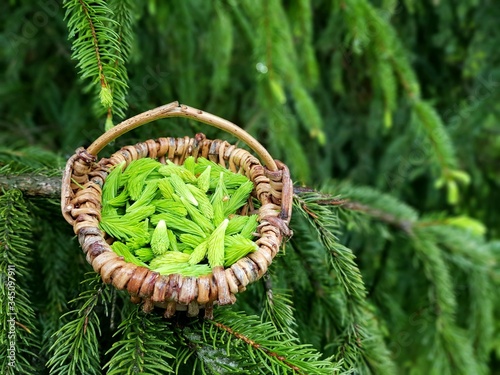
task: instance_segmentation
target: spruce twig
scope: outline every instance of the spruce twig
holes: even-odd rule
[[[412,233],[414,222],[410,220],[404,220],[386,211],[372,207],[366,204],[352,200],[348,198],[340,198],[327,193],[326,193],[306,187],[294,187],[294,193],[299,195],[305,193],[316,193],[319,199],[315,202],[318,204],[328,206],[328,205],[346,209],[348,210],[360,212],[397,228],[408,234]],[[309,208],[304,201],[302,208],[306,212],[313,218],[317,218],[317,215]]]
[[[299,344],[291,345],[288,339],[269,322],[263,322],[255,316],[251,316],[231,311],[218,311],[213,321],[206,321],[203,327],[205,334],[216,340],[222,345],[235,340],[245,344],[242,349],[248,353],[247,357],[254,362],[254,370],[261,374],[278,373],[311,374],[330,374],[338,369],[337,364],[333,363],[331,358],[320,359],[320,354],[309,345]],[[234,342],[229,351],[234,351],[241,346]],[[213,331],[213,327],[218,328]]]
[[[48,198],[59,198],[61,193],[61,177],[51,177],[29,173],[19,175],[5,174],[7,175],[0,174],[0,190],[5,190],[3,191],[14,189],[21,191],[24,195]]]
[[[299,370],[301,369],[287,361],[286,357],[270,350],[246,336],[236,331],[224,324],[219,322],[214,321],[214,325],[219,328],[227,332],[231,335],[240,340],[244,342],[248,345],[257,350],[264,352],[268,356],[275,358],[291,369],[294,373],[301,374],[305,374]]]
[[[32,305],[28,281],[31,279],[30,270],[30,263],[32,258],[31,229],[31,220],[27,206],[20,191],[16,190],[11,190],[0,196],[0,324],[2,331],[0,338],[0,373],[5,374],[35,374],[37,370],[33,360],[38,357],[40,347],[35,326],[35,313]]]
[[[96,309],[100,301],[104,302],[105,313],[107,314],[107,307],[111,300],[111,295],[109,287],[102,283],[98,274],[92,274],[92,277],[84,281],[85,289],[72,303],[77,303],[81,306],[77,309],[63,315],[63,318],[71,317],[71,319],[54,334],[55,341],[49,350],[51,356],[47,364],[50,369],[50,374],[66,374],[71,373],[100,374],[99,336],[101,335],[100,320]]]
[[[158,375],[173,372],[172,363],[175,358],[173,354],[175,351],[175,340],[173,331],[170,323],[163,321],[160,316],[151,315],[147,315],[142,312],[138,306],[130,306],[130,302],[127,306],[131,310],[127,317],[121,322],[116,333],[113,336],[116,340],[106,354],[112,353],[112,356],[104,368],[108,368],[107,374],[112,375],[141,373]]]

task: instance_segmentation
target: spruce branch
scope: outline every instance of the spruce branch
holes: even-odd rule
[[[294,316],[294,310],[290,295],[286,291],[269,289],[266,294],[265,305],[261,318],[265,322],[271,322],[277,330],[283,333],[287,341],[292,345],[299,343],[298,336],[296,331],[297,323]]]
[[[449,265],[446,261],[446,250],[439,244],[444,243],[451,249],[458,249],[454,243],[459,237],[452,236],[453,239],[450,244],[449,235],[453,232],[442,228],[431,226],[417,228],[412,239],[412,247],[421,264],[426,278],[430,285],[429,303],[433,310],[434,321],[426,334],[433,336],[433,350],[436,354],[432,362],[438,364],[442,368],[441,372],[458,373],[480,373],[479,364],[475,356],[472,341],[465,331],[458,326],[456,321],[457,307],[457,297],[453,287],[453,283]],[[421,366],[431,368],[435,365],[421,357]],[[491,308],[485,305],[486,317],[492,313]],[[485,336],[486,343],[490,337]],[[445,232],[448,236],[442,236]]]
[[[454,278],[455,285],[460,281],[459,288],[455,287],[456,300],[465,301],[461,303],[462,308],[458,309],[456,318],[457,322],[464,321],[477,359],[478,365],[482,367],[482,373],[486,373],[484,368],[487,361],[488,354],[493,347],[494,327],[494,307],[493,288],[495,276],[495,267],[497,262],[493,253],[489,247],[495,243],[488,244],[480,237],[462,229],[443,224],[426,228],[427,232],[432,234],[442,250],[444,258],[458,274]],[[464,294],[465,287],[470,291]]]
[[[36,278],[42,279],[38,290],[43,293],[44,303],[39,308],[39,314],[42,330],[42,346],[41,353],[45,356],[44,361],[48,359],[49,348],[54,342],[54,334],[65,322],[60,319],[61,315],[68,311],[68,300],[78,287],[84,272],[84,268],[80,266],[85,262],[84,255],[79,248],[77,242],[72,233],[67,231],[66,223],[60,215],[59,206],[46,201],[38,200],[30,202],[34,205],[32,212],[34,219],[33,231],[37,241],[35,245],[36,262],[40,265]],[[50,215],[54,220],[45,220]]]
[[[404,204],[387,195],[379,193],[372,189],[368,188],[339,187],[338,192],[341,193],[342,197],[328,193],[330,187],[326,184],[323,189],[317,190],[306,187],[294,187],[294,193],[298,196],[309,193],[314,194],[317,198],[314,202],[319,205],[324,206],[330,206],[349,211],[358,212],[397,228],[408,234],[412,234],[414,224],[415,226],[417,220],[417,216],[413,209],[404,205]],[[302,202],[302,209],[310,216],[314,218],[318,215],[310,208],[306,202]]]
[[[114,111],[122,115],[126,105],[124,98],[126,91],[128,78],[123,67],[125,63],[120,36],[115,30],[118,26],[118,22],[113,18],[114,14],[107,2],[103,0],[65,0],[64,4],[70,39],[74,39],[72,48],[73,52],[72,57],[78,61],[77,66],[80,71],[81,78],[90,80],[89,88],[99,85],[100,108],[104,108],[104,112],[110,114]],[[131,33],[122,33],[122,37],[129,41]],[[124,49],[127,50],[127,44]]]
[[[252,340],[248,337],[240,333],[235,331],[231,328],[219,322],[214,322],[215,326],[225,331],[236,338],[242,341],[254,349],[264,352],[268,356],[275,358],[283,364],[289,368],[295,373],[301,374],[299,367],[296,366],[288,362],[286,358],[282,355],[280,355],[275,352],[271,351],[265,347],[258,343]]]
[[[0,196],[0,325],[2,333],[0,337],[0,373],[5,374],[33,374],[37,371],[35,364],[40,346],[36,334],[35,316],[28,283],[30,279],[30,264],[32,257],[32,238],[30,213],[20,191],[16,190],[9,190]]]
[[[294,207],[316,230],[325,250],[329,255],[330,265],[344,295],[346,323],[338,343],[337,361],[343,359],[343,367],[346,371],[355,369],[362,373],[372,373],[373,367],[390,375],[395,372],[394,364],[388,358],[388,351],[384,344],[379,327],[375,324],[371,324],[369,330],[367,323],[372,315],[370,306],[366,299],[366,291],[360,271],[355,261],[355,257],[351,250],[339,243],[336,236],[339,230],[339,219],[336,213],[330,207],[318,203],[325,199],[325,195],[309,191],[294,195]]]
[[[261,128],[266,131],[271,152],[279,158],[284,158],[289,161],[291,167],[300,180],[307,180],[310,173],[303,146],[299,141],[298,131],[301,127],[309,132],[310,137],[320,144],[325,143],[324,127],[318,107],[307,88],[307,77],[303,77],[297,65],[298,58],[290,23],[283,5],[278,1],[243,1],[238,7],[233,1],[231,9],[248,43],[254,51],[256,63],[260,70],[256,77],[260,94],[257,98],[256,111],[264,111],[268,120]],[[286,133],[295,135],[290,137],[282,137],[277,135]]]
[[[15,147],[11,148],[5,147],[0,147],[0,175],[9,174],[35,173],[48,176],[60,175],[60,171],[65,162],[60,156],[53,152],[44,149],[40,147],[31,147]]]
[[[458,191],[457,182],[467,184],[470,178],[466,173],[458,169],[454,147],[441,118],[431,105],[422,99],[420,85],[408,59],[403,46],[394,29],[388,21],[384,20],[375,7],[367,0],[348,0],[345,7],[340,8],[346,13],[352,35],[352,43],[357,42],[362,45],[368,46],[378,72],[373,79],[384,94],[386,127],[392,123],[392,113],[396,108],[395,99],[396,95],[395,76],[398,80],[406,95],[410,100],[414,120],[413,122],[424,135],[434,158],[440,170],[440,175],[436,183],[438,187],[446,185],[448,192],[448,202],[455,205],[458,201]],[[380,81],[378,77],[383,77]]]
[[[104,367],[108,369],[107,374],[111,375],[116,374],[135,374],[139,373],[160,375],[174,372],[172,365],[177,344],[171,324],[165,321],[159,316],[151,315],[147,315],[142,312],[139,306],[133,306],[130,313],[120,324],[117,331],[114,335],[116,340],[106,354],[112,353],[112,357]]]
[[[66,324],[59,329],[54,335],[55,341],[49,350],[51,357],[47,364],[50,369],[50,374],[72,374],[76,373],[95,374],[100,374],[99,337],[101,333],[99,316],[96,310],[102,300],[106,312],[107,310],[107,305],[110,301],[109,287],[102,283],[98,274],[92,274],[92,276],[83,282],[85,289],[77,298],[70,302],[79,305],[79,308],[63,315],[62,318],[69,318]]]
[[[288,340],[283,337],[283,333],[279,332],[270,322],[264,323],[257,317],[234,312],[229,311],[218,311],[213,321],[206,321],[203,327],[203,332],[214,340],[218,339],[229,344],[232,339],[236,341],[232,347],[233,350],[244,344],[244,350],[248,351],[250,357],[254,363],[259,373],[266,374],[285,374],[289,373],[304,374],[330,374],[338,369],[337,365],[333,364],[330,359],[320,360],[320,354],[308,345],[301,344],[289,345]]]
[[[28,173],[26,174],[17,175],[7,174],[0,174],[0,190],[8,191],[9,190],[18,190],[27,196],[34,196],[46,198],[56,198],[60,197],[61,189],[61,177],[50,177],[33,173]]]
[[[182,346],[179,347],[176,356],[176,373],[183,373],[184,368],[182,366],[186,364],[192,367],[193,372],[199,368],[203,374],[219,374],[224,375],[233,374],[237,375],[252,374],[257,373],[251,370],[255,367],[255,362],[249,357],[246,351],[239,352],[238,348],[231,349],[232,343],[228,341],[227,345],[223,340],[225,339],[223,334],[212,339],[203,333],[202,325],[197,324],[177,330],[178,334],[182,341]]]
[[[133,0],[114,0],[109,2],[110,8],[114,16],[116,32],[119,38],[120,48],[114,51],[115,57],[112,68],[109,73],[111,77],[110,84],[111,93],[114,101],[115,113],[121,117],[125,116],[124,110],[128,106],[126,99],[128,88],[127,82],[129,81],[127,70],[125,65],[129,60],[130,55],[132,48],[132,42],[134,38],[133,29],[135,8]],[[112,120],[112,116],[111,107],[108,110],[108,125]]]

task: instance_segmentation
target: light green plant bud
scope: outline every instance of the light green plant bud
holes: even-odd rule
[[[149,236],[148,232],[144,230],[142,224],[138,222],[134,223],[128,222],[121,217],[110,217],[102,216],[101,220],[99,224],[100,228],[105,232],[114,238],[121,240],[126,241],[132,238],[139,237],[144,237],[148,238]]]
[[[166,264],[171,264],[182,263],[187,264],[188,261],[190,256],[181,252],[168,252],[166,253],[156,257],[151,261],[150,266],[152,268],[156,268]]]
[[[191,192],[187,187],[186,183],[177,175],[174,174],[169,177],[170,181],[171,184],[175,191],[179,196],[184,198],[193,205],[198,206],[198,203]]]
[[[210,178],[210,187],[215,188],[217,184],[220,173],[224,173],[224,181],[227,188],[237,188],[242,184],[249,180],[246,176],[239,174],[233,172],[225,168],[218,164],[204,158],[197,158],[197,164],[195,168],[195,174],[202,174],[209,165],[211,167]]]
[[[197,201],[198,203],[198,208],[201,213],[207,218],[212,220],[214,216],[213,207],[210,202],[210,200],[205,192],[200,189],[194,185],[188,184],[188,188],[191,192]]]
[[[127,183],[138,175],[145,174],[149,175],[151,173],[158,170],[162,165],[162,164],[155,160],[150,158],[141,158],[130,162],[130,163],[125,170],[122,177],[122,182]]]
[[[107,205],[109,201],[117,196],[119,187],[120,187],[121,179],[123,172],[123,168],[126,162],[122,162],[114,167],[108,175],[103,186],[102,193],[102,202]]]
[[[151,238],[151,246],[153,253],[157,256],[166,253],[169,248],[169,241],[166,224],[164,220],[160,220],[157,225],[155,229]]]
[[[138,200],[141,194],[147,178],[151,173],[158,169],[161,163],[149,158],[143,158],[131,162],[125,171],[122,177],[122,181],[125,182],[132,200]]]
[[[255,234],[258,224],[258,215],[250,215],[252,216],[248,216],[248,220],[244,227],[241,230],[240,235],[244,237],[244,238],[251,239],[254,237],[254,232]]]
[[[451,205],[456,205],[458,202],[460,197],[457,183],[453,180],[449,180],[446,184],[447,188],[447,202]]]
[[[131,237],[126,243],[127,246],[132,250],[136,250],[141,248],[149,244],[150,242],[150,238],[149,231],[147,236],[143,236]]]
[[[197,181],[197,185],[200,190],[205,193],[209,190],[210,186],[211,174],[211,167],[210,165],[206,167],[206,169],[198,176]]]
[[[198,225],[191,220],[168,213],[160,213],[151,217],[151,221],[154,226],[161,220],[165,220],[169,227],[176,230],[186,233],[188,233],[204,237],[205,233]]]
[[[184,168],[187,170],[194,176],[195,171],[195,167],[196,163],[194,157],[192,156],[188,156],[190,157],[186,158],[183,164]]]
[[[227,216],[236,213],[237,210],[246,203],[254,187],[253,183],[251,181],[247,181],[238,187],[236,191],[233,193],[225,207],[224,215]]]
[[[158,188],[159,188],[162,195],[165,199],[173,199],[174,191],[174,189],[171,184],[168,178],[163,178],[165,179],[161,179],[158,183]]]
[[[471,178],[469,174],[463,171],[459,170],[451,170],[450,173],[453,178],[457,181],[465,185],[469,185],[471,181]]]
[[[223,175],[222,171],[219,176],[219,180],[217,185],[215,191],[210,200],[213,207],[214,215],[214,224],[218,225],[224,220],[225,216],[225,209],[228,199],[229,201],[229,197],[224,181]]]
[[[228,225],[229,221],[228,219],[224,219],[220,225],[216,228],[210,236],[208,240],[208,244],[207,255],[208,261],[211,267],[224,266],[224,241],[225,231]]]
[[[116,254],[123,257],[126,262],[132,263],[136,265],[141,266],[147,267],[147,265],[134,256],[126,245],[118,241],[115,241],[111,246],[111,247]]]
[[[202,237],[184,233],[179,236],[179,238],[180,242],[185,244],[193,248],[194,249],[195,248],[202,242],[206,239]]]
[[[156,209],[155,206],[151,205],[135,207],[135,209],[131,210],[132,205],[127,208],[127,213],[121,217],[122,221],[133,223],[137,223],[153,215]]]
[[[190,254],[188,263],[192,265],[197,264],[202,261],[205,257],[207,253],[208,240],[205,240],[196,246],[191,254]]]
[[[226,230],[226,235],[230,235],[240,233],[243,228],[248,221],[250,217],[248,216],[237,215],[233,215],[229,217],[230,221]]]
[[[225,244],[224,266],[227,267],[233,264],[240,259],[245,256],[249,253],[258,250],[258,245],[254,242],[238,234],[231,236],[225,236],[224,240]]]
[[[113,119],[112,117],[112,113],[110,112],[107,117],[105,123],[105,130],[106,132],[112,128],[114,127]]]
[[[158,180],[152,180],[147,182],[138,200],[133,203],[132,205],[127,208],[126,212],[133,212],[136,208],[144,206],[149,205],[155,197],[158,190]]]
[[[215,227],[211,221],[200,212],[197,208],[193,206],[182,197],[181,196],[181,200],[188,212],[190,219],[200,226],[204,232],[208,234],[212,232],[215,228]]]
[[[106,108],[109,108],[113,106],[113,96],[110,88],[106,85],[107,86],[101,86],[101,88],[99,94],[101,104]]]
[[[184,181],[190,183],[196,183],[196,178],[194,174],[183,166],[176,165],[176,164],[168,160],[166,165],[161,166],[158,170],[158,172],[167,177],[171,177],[175,175],[179,177]]]
[[[179,274],[183,276],[190,277],[198,277],[211,274],[211,269],[208,265],[204,264],[191,265],[187,263],[174,263],[170,264],[165,264],[160,266],[156,268],[152,268],[153,271],[157,272],[162,275]]]
[[[135,250],[135,254],[138,259],[144,262],[148,262],[152,260],[155,256],[151,248],[149,247],[142,247],[142,248]]]
[[[173,231],[169,229],[167,229],[168,236],[170,245],[170,249],[173,251],[179,251],[177,239]]]
[[[105,201],[105,204],[114,207],[124,207],[128,201],[129,199],[129,195],[128,191],[125,187],[117,196],[106,201],[104,200],[104,196],[103,198],[103,204]]]
[[[444,223],[450,225],[462,228],[468,231],[477,236],[482,236],[487,232],[487,227],[481,222],[468,216],[464,215],[459,215],[461,216],[445,218]]]
[[[156,212],[161,213],[165,212],[173,214],[179,216],[184,217],[187,215],[187,211],[182,202],[177,202],[173,200],[159,199],[160,200],[155,200],[150,203],[156,207]]]

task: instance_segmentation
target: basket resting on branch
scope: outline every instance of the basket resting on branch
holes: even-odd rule
[[[228,121],[200,110],[174,102],[143,113],[124,121],[105,133],[86,149],[80,147],[68,161],[64,172],[61,190],[61,207],[64,218],[71,224],[88,261],[105,282],[111,284],[118,289],[128,291],[134,304],[144,302],[143,309],[148,312],[157,306],[165,309],[165,316],[170,317],[177,311],[187,311],[188,316],[197,316],[201,307],[205,309],[205,317],[211,317],[213,304],[225,305],[235,303],[235,293],[244,291],[247,285],[263,276],[277,253],[284,238],[291,235],[289,228],[291,213],[293,187],[288,168],[282,163],[272,158],[264,147],[242,129]],[[164,163],[168,160],[181,165],[188,156],[206,158],[234,172],[246,175],[254,185],[252,196],[259,201],[256,251],[242,258],[228,268],[214,267],[210,275],[195,277],[186,277],[178,274],[162,275],[147,268],[127,262],[113,251],[110,245],[114,239],[99,228],[102,205],[102,188],[111,169],[122,162],[126,164],[141,158],[152,158]],[[202,122],[229,132],[248,145],[262,160],[263,164],[249,152],[221,140],[210,140],[200,133],[193,138],[161,138],[123,147],[108,158],[97,159],[97,155],[107,144],[121,135],[137,127],[155,120],[170,117],[185,117]]]

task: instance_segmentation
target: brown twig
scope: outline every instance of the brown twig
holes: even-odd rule
[[[348,200],[350,199],[335,198],[308,187],[294,187],[294,194],[307,193],[309,192],[318,194],[325,197],[325,199],[317,200],[316,203],[320,205],[332,205],[341,207],[348,210],[361,212],[395,227],[402,230],[411,236],[414,223],[412,221],[402,220],[393,215],[378,209],[369,206],[359,202]],[[315,220],[318,216],[312,212],[308,207],[306,203],[302,202],[302,209]]]
[[[29,174],[21,174],[19,175],[0,175],[0,190],[18,189],[24,194],[28,196],[36,196],[46,198],[59,198],[61,193],[61,177],[55,176],[56,177],[51,177]]]
[[[101,87],[107,87],[107,83],[103,71],[103,67],[100,54],[98,40],[94,24],[87,8],[82,0],[79,0],[80,4],[89,24],[91,30],[92,38],[93,45],[94,45],[97,62],[99,73],[99,78]]]
[[[402,220],[388,213],[383,211],[366,205],[361,203],[347,200],[340,206],[349,210],[362,212],[366,214],[382,221],[388,224],[398,228],[402,230],[408,234],[411,234],[414,223],[410,221],[406,220]]]
[[[213,324],[219,328],[227,332],[231,335],[251,346],[256,349],[260,350],[272,357],[276,358],[282,362],[291,369],[298,374],[303,374],[298,367],[291,364],[287,362],[285,357],[271,351],[260,344],[252,340],[246,336],[242,334],[235,331],[229,327],[219,322],[213,321]]]

